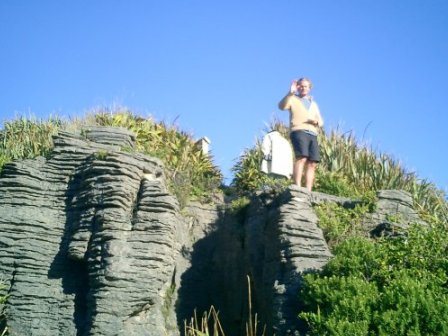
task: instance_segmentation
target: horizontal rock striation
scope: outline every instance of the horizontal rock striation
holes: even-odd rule
[[[291,185],[286,191],[277,197],[271,198],[261,195],[252,201],[246,218],[245,229],[245,250],[247,273],[252,277],[254,308],[261,320],[261,325],[266,324],[268,334],[287,335],[294,335],[299,333],[302,328],[297,317],[300,304],[300,300],[298,296],[302,276],[307,272],[319,270],[327,262],[331,255],[321,230],[318,225],[318,220],[312,208],[311,195],[307,190]]]
[[[252,197],[249,205],[236,211],[223,201],[216,204],[189,203],[181,212],[177,199],[168,192],[161,162],[157,159],[133,152],[136,136],[125,128],[87,127],[79,135],[61,131],[54,139],[54,148],[50,157],[12,162],[3,167],[0,177],[0,280],[8,285],[0,294],[8,294],[7,303],[0,308],[7,316],[7,325],[10,336],[43,335],[109,336],[116,335],[154,336],[183,334],[184,321],[215,306],[227,335],[245,335],[249,299],[247,280],[250,276],[252,313],[257,313],[260,331],[266,324],[268,335],[298,335],[304,328],[297,317],[300,309],[300,288],[303,274],[321,269],[332,256],[323,236],[313,205],[331,201],[347,208],[353,208],[362,201],[327,195],[292,186],[280,194],[260,193]],[[394,234],[414,223],[424,224],[413,209],[411,196],[406,191],[378,191],[378,200],[375,211],[366,215],[364,222],[366,234]]]
[[[384,235],[388,236],[402,234],[408,229],[411,224],[417,224],[427,226],[428,224],[420,218],[418,214],[414,209],[412,197],[410,193],[403,190],[381,190],[377,192],[378,202],[377,200],[375,211],[371,214],[367,216],[364,222],[365,229],[373,236],[379,236]]]
[[[120,150],[120,146],[131,146],[134,138],[127,132],[105,128],[86,131],[88,138],[62,132],[54,138],[54,149],[49,159],[40,158],[10,163],[4,167],[0,180],[0,223],[1,227],[0,246],[0,277],[10,286],[7,304],[4,308],[10,335],[157,335],[177,333],[177,324],[174,314],[163,309],[170,299],[175,260],[179,248],[176,237],[181,220],[176,199],[167,192],[163,176],[163,168],[159,160],[138,154],[129,154]]]

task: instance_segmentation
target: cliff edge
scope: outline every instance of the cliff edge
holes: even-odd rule
[[[7,286],[8,299],[1,309],[6,315],[9,335],[183,335],[184,320],[192,317],[195,309],[200,314],[214,305],[221,313],[223,324],[230,334],[240,334],[247,314],[247,274],[251,280],[254,309],[270,334],[297,335],[302,327],[297,318],[299,299],[297,295],[302,273],[320,269],[331,256],[312,206],[321,202],[335,202],[343,206],[351,206],[354,201],[306,191],[292,186],[279,195],[260,193],[254,197],[243,215],[230,212],[224,201],[213,204],[191,203],[181,212],[177,200],[167,189],[162,162],[156,158],[126,151],[134,146],[135,137],[132,132],[119,128],[85,128],[81,134],[61,132],[54,137],[54,148],[51,157],[12,162],[6,165],[0,176],[0,278]],[[393,231],[395,226],[405,227],[411,222],[422,222],[413,210],[409,194],[399,191],[381,191],[377,211],[366,220],[366,230],[372,234]],[[402,224],[388,222],[386,214],[401,213]]]

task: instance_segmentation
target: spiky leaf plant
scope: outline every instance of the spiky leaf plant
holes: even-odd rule
[[[437,188],[433,183],[423,179],[419,179],[415,173],[407,171],[398,160],[387,154],[376,151],[366,145],[359,144],[352,132],[342,133],[337,130],[333,130],[328,135],[324,133],[319,134],[319,140],[321,156],[321,161],[318,167],[315,184],[315,190],[341,196],[359,198],[381,189],[401,189],[411,193],[416,207],[422,215],[441,222],[448,223],[448,206],[445,193]],[[272,180],[260,171],[262,157],[261,142],[258,138],[254,147],[244,151],[233,168],[235,177],[232,183],[239,193],[253,192],[272,182]],[[277,130],[288,139],[288,130],[286,126],[275,119],[267,130]],[[285,181],[284,186],[292,182]]]
[[[14,160],[21,159],[33,158],[37,156],[47,156],[53,147],[52,137],[60,129],[65,127],[65,122],[58,118],[51,117],[46,121],[30,118],[21,117],[15,120],[5,122],[3,129],[0,130],[0,170],[3,165]]]
[[[151,117],[145,118],[135,115],[126,108],[119,107],[113,110],[98,109],[86,114],[86,116],[68,121],[63,121],[56,118],[51,118],[47,121],[23,118],[5,123],[4,128],[0,132],[0,168],[5,164],[13,160],[35,157],[41,155],[47,156],[52,150],[52,136],[60,130],[66,130],[80,132],[83,126],[100,126],[123,127],[133,131],[136,135],[136,144],[137,150],[143,153],[160,158],[164,163],[169,184],[183,206],[192,198],[198,198],[202,200],[210,200],[222,183],[222,172],[214,165],[212,156],[204,154],[194,141],[193,136],[182,131],[173,125],[168,125],[162,122],[155,122]]]
[[[286,188],[290,183],[289,179],[272,177],[261,172],[261,164],[263,157],[263,153],[261,147],[261,139],[257,139],[254,147],[249,149],[245,149],[242,155],[238,158],[236,163],[232,168],[234,175],[231,185],[239,195],[246,195],[261,189],[269,191],[278,192]],[[285,125],[279,121],[274,120],[269,127],[267,131],[275,130],[281,133],[283,136],[288,137],[288,131]]]
[[[320,170],[333,173],[343,177],[352,188],[355,195],[362,195],[371,191],[375,191],[383,189],[400,189],[410,192],[413,198],[415,205],[424,216],[435,216],[436,220],[448,222],[448,204],[446,201],[446,195],[432,183],[424,179],[419,179],[415,173],[407,171],[398,160],[387,154],[378,152],[366,146],[359,145],[352,133],[341,133],[337,131],[332,131],[329,135],[321,134],[319,139],[320,143],[321,159]]]

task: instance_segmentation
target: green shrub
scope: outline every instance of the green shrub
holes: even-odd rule
[[[309,335],[448,335],[448,292],[446,285],[448,278],[448,234],[442,226],[429,230],[416,225],[410,228],[408,235],[391,239],[383,239],[376,241],[359,237],[352,237],[336,246],[334,251],[335,256],[323,269],[320,273],[306,275],[300,295],[304,303],[304,310],[298,315],[309,324]]]
[[[318,166],[316,174],[316,179],[315,183],[314,190],[328,194],[343,197],[356,198],[356,190],[352,184],[348,180],[345,176],[341,174],[336,172],[326,171],[322,169]]]
[[[370,206],[369,204],[362,205],[358,205],[353,209],[346,209],[334,203],[324,203],[314,207],[316,213],[319,219],[319,226],[322,230],[325,238],[330,249],[334,246],[343,241],[349,237],[363,234],[362,227],[362,221],[365,214],[369,212]]]
[[[384,287],[381,298],[378,302],[377,307],[377,311],[373,316],[373,324],[372,328],[376,334],[383,335],[448,335],[448,296],[445,289],[430,283],[431,279],[422,278],[424,272],[421,273],[420,278],[414,277],[414,272],[402,271],[399,276],[393,278],[388,285]]]
[[[308,290],[317,297],[311,298],[307,295],[303,293],[301,295],[308,306],[314,308],[316,312],[305,312],[300,314],[300,317],[309,323],[311,335],[368,335],[370,321],[373,311],[374,304],[379,298],[378,290],[375,285],[361,278],[337,276],[328,278],[316,279],[312,279],[310,275],[307,279]]]

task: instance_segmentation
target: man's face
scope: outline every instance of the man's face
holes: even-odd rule
[[[297,88],[300,97],[303,97],[308,95],[311,89],[310,84],[308,81],[301,81],[297,83]]]

